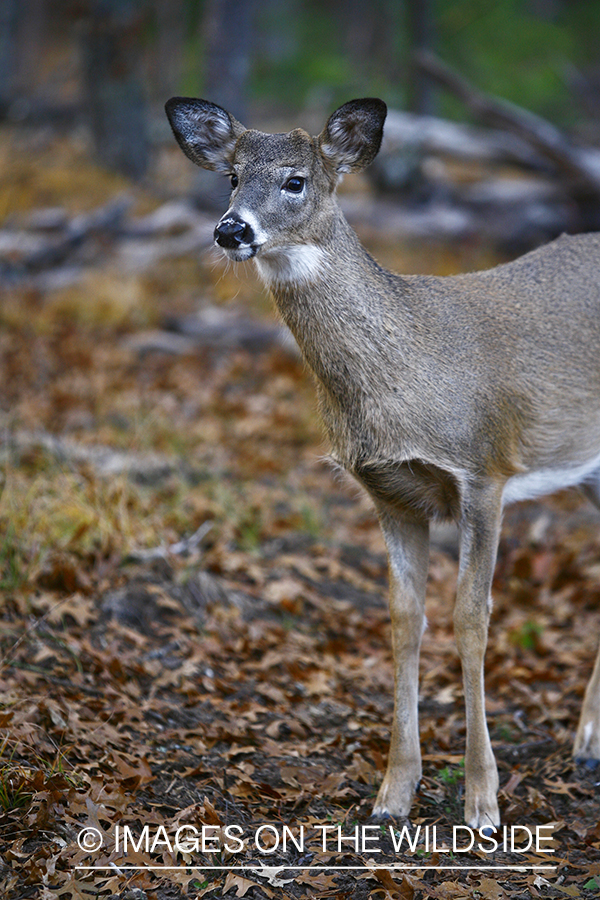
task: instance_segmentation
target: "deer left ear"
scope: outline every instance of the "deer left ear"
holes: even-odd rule
[[[349,101],[332,114],[318,140],[319,146],[322,154],[338,175],[361,170],[372,162],[380,149],[383,133],[384,122],[387,114],[387,105],[382,101],[374,97]]]

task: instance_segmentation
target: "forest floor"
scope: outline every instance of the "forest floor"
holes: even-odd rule
[[[488,720],[499,767],[501,816],[517,848],[472,847],[462,821],[465,722],[460,667],[452,635],[452,605],[457,573],[455,534],[436,531],[431,557],[420,689],[423,781],[408,822],[371,820],[372,803],[385,770],[392,712],[392,674],[384,545],[370,504],[354,485],[333,476],[319,430],[311,381],[293,348],[272,335],[263,342],[231,338],[230,323],[274,324],[269,302],[248,268],[223,270],[208,253],[185,252],[188,231],[179,218],[156,238],[98,230],[53,271],[20,269],[26,241],[2,252],[0,312],[0,640],[1,644],[0,879],[4,898],[290,898],[485,900],[600,896],[600,787],[598,772],[575,766],[571,756],[573,733],[598,644],[600,535],[598,515],[574,493],[510,509],[504,525],[494,587],[494,605],[486,663]],[[7,131],[0,142],[2,244],[7,228],[31,235],[33,212],[61,208],[69,220],[127,192],[137,223],[170,198],[127,185],[91,166],[78,143]],[[485,248],[372,244],[381,259],[399,269],[447,273],[484,265],[492,258]],[[198,342],[169,330],[175,316],[222,324],[221,340]],[[159,178],[164,190],[181,185],[177,150],[162,159]]]

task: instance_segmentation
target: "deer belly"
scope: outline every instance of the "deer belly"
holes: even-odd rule
[[[549,494],[561,489],[582,484],[600,470],[600,454],[585,463],[544,468],[516,475],[510,478],[505,486],[503,494],[503,501],[505,505],[522,500],[531,499]]]

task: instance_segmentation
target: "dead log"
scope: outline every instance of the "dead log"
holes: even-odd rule
[[[463,77],[433,54],[424,52],[417,57],[418,64],[429,76],[461,99],[467,107],[481,122],[496,128],[504,129],[524,140],[543,156],[577,188],[600,197],[600,151],[594,148],[577,146],[558,128],[541,117],[512,103],[486,94],[473,86]]]
[[[294,358],[298,358],[298,348],[288,329],[282,325],[266,324],[257,320],[225,311],[217,307],[209,307],[194,315],[169,317],[164,323],[167,330],[194,342],[199,347],[217,351],[229,351],[239,349],[252,353],[261,353],[276,347]]]
[[[69,221],[60,237],[48,239],[40,236],[33,236],[17,232],[12,234],[8,231],[2,234],[0,242],[0,252],[7,253],[5,258],[0,257],[0,284],[15,284],[28,277],[49,269],[53,269],[66,263],[79,248],[89,239],[100,234],[114,236],[118,233],[126,214],[132,203],[131,197],[124,196],[88,213],[79,214]],[[23,252],[14,258],[19,249]]]
[[[384,157],[393,154],[406,154],[415,152],[421,155],[432,155],[451,158],[467,162],[480,162],[499,165],[508,163],[535,170],[549,167],[546,159],[525,140],[504,130],[484,128],[454,122],[433,116],[410,113],[390,108],[386,121],[382,146],[380,153]]]
[[[89,467],[99,476],[112,478],[122,474],[140,483],[156,484],[177,469],[180,463],[176,458],[156,453],[141,454],[119,450],[103,445],[90,445],[82,444],[72,439],[54,435],[44,431],[24,431],[12,432],[8,431],[0,434],[0,455],[19,456],[38,449],[43,451],[56,460],[76,466],[81,465]]]

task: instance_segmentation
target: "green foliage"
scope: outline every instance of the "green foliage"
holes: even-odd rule
[[[439,779],[446,785],[450,787],[454,787],[459,784],[464,780],[464,761],[463,761],[457,766],[447,766],[441,769],[438,774]]]
[[[300,512],[302,522],[303,530],[313,538],[318,538],[321,534],[323,529],[323,525],[318,508],[306,502],[301,505]]]
[[[26,807],[30,804],[32,797],[31,791],[26,789],[26,779],[20,771],[10,766],[7,766],[0,769],[0,809],[4,812]]]
[[[0,767],[0,809],[5,813],[28,806],[32,798],[29,770],[13,762],[13,751],[8,754],[8,762]],[[8,737],[4,739],[0,745],[0,756],[4,757],[9,745]]]
[[[257,97],[272,98],[274,87],[278,98],[294,107],[299,107],[323,94],[325,100],[341,95],[345,100],[354,85],[358,88],[361,80],[354,69],[350,54],[346,52],[341,39],[342,32],[335,20],[335,13],[324,4],[303,3],[294,5],[298,15],[289,22],[288,5],[283,3],[280,7],[270,4],[259,15],[258,30],[262,33],[268,32],[276,37],[263,45],[263,52],[255,62],[253,80],[253,91]]]
[[[258,550],[260,546],[263,532],[262,511],[256,507],[248,507],[240,518],[238,525],[238,544],[240,549],[251,552]]]
[[[511,638],[512,642],[522,649],[527,650],[537,650],[539,645],[539,639],[544,627],[539,622],[532,620],[527,620],[520,628],[511,632]]]
[[[579,17],[571,14],[569,24],[557,16],[544,18],[533,13],[533,6],[518,0],[505,0],[485,2],[481,0],[437,0],[438,17],[439,53],[481,89],[550,117],[565,116],[569,109],[569,94],[564,79],[564,72],[568,61],[575,62],[579,57]],[[451,112],[455,101],[445,104]]]
[[[571,3],[529,3],[517,0],[432,0],[434,20],[433,50],[483,90],[530,109],[563,124],[573,123],[581,114],[568,87],[567,72],[574,67],[581,70],[597,60],[597,36],[600,32],[600,5],[592,0],[575,0]],[[278,101],[290,108],[342,101],[353,95],[380,94],[392,104],[403,105],[411,41],[402,5],[380,0],[364,6],[363,15],[369,38],[361,51],[355,48],[352,36],[357,23],[349,16],[340,16],[340,4],[298,0],[279,4],[260,4],[257,31],[262,37],[253,70],[252,91],[255,97],[268,99],[271,105]],[[468,117],[464,107],[453,97],[440,91],[440,114],[462,119]]]
[[[445,796],[443,802],[443,808],[449,820],[458,820],[462,813],[462,808],[465,770],[463,759],[458,766],[446,766],[439,771],[437,776],[439,781],[445,788]]]
[[[521,736],[519,732],[509,724],[501,724],[496,729],[497,739],[507,743],[517,743],[520,739]]]
[[[17,537],[15,528],[12,522],[9,522],[3,536],[0,540],[0,590],[8,592],[15,591],[24,584],[27,578],[27,569],[24,551]]]

